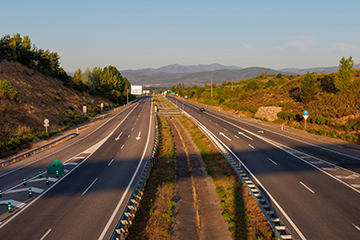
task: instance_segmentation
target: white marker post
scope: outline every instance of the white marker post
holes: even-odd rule
[[[83,109],[84,117],[87,111],[87,106],[83,106]]]
[[[46,133],[48,133],[47,127],[48,129],[49,125],[49,120],[47,119],[44,120],[44,125],[46,128]]]
[[[101,103],[101,111],[103,111],[103,103]]]
[[[306,123],[308,116],[309,118],[308,112],[306,109],[303,113],[303,117],[305,120],[305,132],[306,130]]]

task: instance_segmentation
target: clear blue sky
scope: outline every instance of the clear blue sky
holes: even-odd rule
[[[130,1],[85,1],[67,0],[57,1],[20,0],[16,1],[2,1],[0,9],[0,35],[20,33],[22,37],[28,34],[37,47],[57,52],[61,57],[61,65],[67,72],[73,72],[79,68],[83,70],[97,66],[102,67],[109,65],[115,66],[120,70],[126,69],[155,68],[170,64],[192,65],[217,63],[244,67],[257,66],[279,69],[290,67],[299,68],[337,66],[341,57],[352,55],[355,63],[360,63],[360,1],[305,0],[299,1],[271,1],[267,0],[247,1],[220,1],[204,0],[160,1],[156,0],[140,1],[136,0]]]

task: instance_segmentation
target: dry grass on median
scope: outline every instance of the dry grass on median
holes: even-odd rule
[[[252,197],[235,172],[227,161],[204,134],[189,120],[184,116],[180,118],[180,120],[180,121],[190,134],[192,139],[199,149],[206,166],[208,174],[212,177],[213,182],[216,188],[216,192],[220,201],[220,206],[223,211],[222,218],[226,220],[228,224],[229,232],[234,239],[263,240],[267,240],[276,239],[275,235],[261,211]]]
[[[172,215],[172,209],[175,204],[173,200],[174,179],[175,174],[174,159],[174,146],[170,129],[165,118],[160,116],[158,119],[159,121],[159,142],[158,149],[156,153],[157,162],[152,169],[145,188],[144,196],[141,202],[132,226],[131,225],[127,239],[147,239],[151,240],[166,239],[171,239],[172,224],[174,219]]]

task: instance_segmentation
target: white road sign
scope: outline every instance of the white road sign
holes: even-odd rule
[[[131,94],[134,95],[141,95],[142,93],[142,86],[140,85],[131,85]]]

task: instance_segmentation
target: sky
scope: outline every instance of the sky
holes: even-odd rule
[[[182,0],[112,1],[108,0],[98,1],[90,1],[64,0],[60,1],[19,0],[15,1],[2,1],[0,8],[0,36],[19,33],[23,36],[29,35],[38,48],[47,49],[60,55],[61,66],[68,72],[73,72],[78,69],[82,69],[112,65],[120,70],[129,69],[156,68],[171,64],[192,65],[217,63],[229,66],[249,67],[256,66],[277,69],[322,67],[337,66],[341,58],[352,56],[356,64],[360,62],[360,19],[359,15],[360,1],[350,0],[346,1],[320,0],[284,1],[272,0],[242,1]]]

